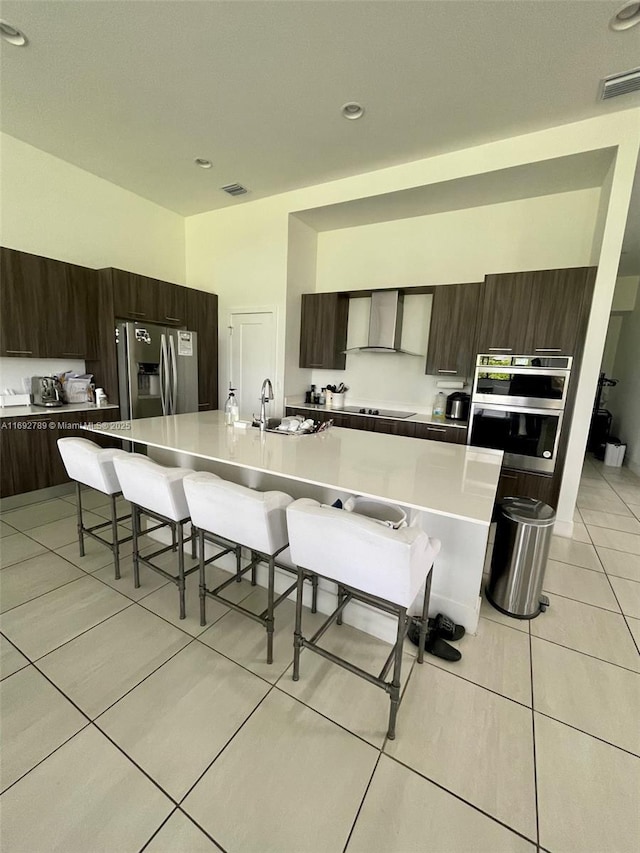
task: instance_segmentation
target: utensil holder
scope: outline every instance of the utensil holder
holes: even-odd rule
[[[334,409],[344,409],[345,392],[339,393],[333,391],[330,405],[327,401],[327,405],[329,405]]]

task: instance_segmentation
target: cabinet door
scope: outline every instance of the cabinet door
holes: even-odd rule
[[[347,336],[348,300],[347,295],[336,293],[302,295],[300,353],[299,367],[345,370],[346,357],[345,353]]]
[[[476,327],[483,284],[479,283],[436,286],[433,299],[426,367],[426,374],[433,375],[469,376],[473,373],[476,351]]]
[[[113,289],[114,308],[116,317],[150,321],[157,320],[159,293],[157,280],[133,273],[113,268],[107,271],[110,275]]]
[[[416,423],[416,437],[431,440],[459,444],[466,444],[466,430],[462,428],[448,426],[444,424],[426,424]]]
[[[485,277],[476,351],[482,354],[501,353],[528,354],[528,339],[527,335],[532,295],[532,272],[492,275]]]
[[[218,408],[218,298],[216,294],[188,288],[184,288],[186,325],[188,329],[196,332],[198,336],[198,385],[199,411],[214,410]]]
[[[156,308],[156,319],[161,322],[171,325],[184,325],[187,321],[187,288],[159,280],[156,284],[158,297]]]
[[[97,282],[97,274],[94,270],[70,264],[63,264],[64,270],[56,270],[57,261],[48,261],[46,266],[47,270],[47,282],[55,281],[55,305],[49,307],[45,320],[47,327],[45,342],[48,356],[53,357],[80,359],[95,359],[97,355],[97,335],[95,330],[99,321],[95,313],[97,307],[95,297]]]
[[[413,422],[408,423],[400,420],[390,419],[388,420],[375,418],[374,431],[376,432],[409,437],[415,437],[416,429],[416,424]]]
[[[1,254],[0,321],[1,338],[0,353],[5,356],[28,357],[42,357],[46,356],[45,341],[45,321],[46,313],[43,302],[45,295],[45,269],[46,259],[38,256],[3,248]]]
[[[546,475],[520,471],[512,469],[502,468],[496,498],[497,502],[506,497],[528,497],[545,502],[555,508],[557,504],[561,475]]]
[[[577,347],[584,301],[590,298],[595,278],[596,268],[581,268],[550,270],[532,274],[532,301],[527,332],[528,353],[546,355],[574,355]]]

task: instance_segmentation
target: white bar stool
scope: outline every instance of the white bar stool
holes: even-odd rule
[[[400,702],[401,672],[404,639],[409,625],[408,609],[414,602],[422,585],[425,589],[421,608],[418,662],[422,664],[427,627],[432,565],[440,549],[440,540],[429,538],[421,529],[406,527],[396,530],[376,520],[322,505],[312,499],[299,499],[287,506],[287,522],[289,533],[291,558],[298,568],[293,680],[298,681],[301,649],[307,648],[383,689],[389,694],[391,703],[387,737],[394,740],[397,713]],[[343,611],[351,600],[360,601],[396,616],[398,621],[396,641],[380,673],[376,676],[316,644],[334,621],[340,622]],[[309,571],[338,583],[338,607],[308,641],[302,634],[302,584]],[[393,663],[392,681],[385,680]]]
[[[185,598],[185,578],[197,570],[198,566],[185,571],[184,556],[184,543],[190,541],[192,545],[192,555],[195,556],[196,539],[193,532],[185,539],[184,526],[190,519],[183,486],[184,478],[191,473],[191,469],[165,467],[140,454],[127,453],[113,460],[124,496],[132,505],[133,551],[134,583],[136,588],[140,588],[139,563],[143,564],[174,583],[178,587],[180,603],[180,618],[184,619],[186,615]],[[145,556],[140,555],[139,536],[169,526],[172,536],[172,544]],[[172,575],[151,561],[171,550],[177,550],[178,562],[178,575]],[[140,524],[143,514],[159,523],[142,531]]]
[[[205,472],[188,474],[184,480],[184,487],[192,523],[198,530],[200,546],[200,597],[201,625],[206,625],[206,598],[209,597],[262,624],[267,630],[267,664],[273,663],[274,610],[297,587],[295,582],[275,599],[275,567],[297,575],[297,568],[276,559],[288,546],[286,508],[294,499],[280,491],[262,492],[229,482]],[[213,589],[206,587],[205,566],[212,560],[205,560],[204,551],[205,532],[251,550],[251,561],[243,568],[238,567],[237,574]],[[219,595],[225,588],[251,570],[251,584],[256,585],[256,567],[261,562],[268,563],[268,607],[259,615]],[[313,584],[312,612],[316,612],[317,580]]]
[[[116,499],[121,493],[121,488],[114,466],[114,460],[119,456],[128,456],[125,451],[117,449],[106,449],[86,439],[68,437],[58,439],[57,444],[68,476],[75,482],[77,509],[77,526],[80,557],[85,557],[84,535],[88,536],[111,550],[113,555],[116,581],[120,579],[120,545],[132,540],[132,536],[118,537],[118,522],[130,519],[130,514],[117,517]],[[81,490],[81,484],[108,495],[110,499],[111,513],[111,520],[88,527],[84,526]],[[109,526],[113,530],[111,543],[95,532]]]

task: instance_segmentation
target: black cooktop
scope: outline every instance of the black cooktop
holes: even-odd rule
[[[352,414],[358,414],[376,416],[400,419],[407,418],[413,416],[416,412],[406,412],[366,407],[346,406],[341,410],[336,411],[343,411]]]

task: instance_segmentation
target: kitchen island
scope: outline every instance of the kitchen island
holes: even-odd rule
[[[482,575],[496,491],[501,468],[503,452],[405,437],[335,428],[313,435],[266,434],[253,427],[225,426],[223,413],[217,411],[143,419],[98,426],[94,431],[131,442],[134,447],[160,463],[211,471],[229,480],[257,489],[280,489],[296,497],[311,497],[327,504],[357,494],[401,505],[407,513],[408,523],[441,540],[442,548],[434,568],[430,612],[444,612],[471,632],[476,632],[479,612]],[[355,603],[345,615],[345,621],[389,641],[394,636],[393,620]],[[320,591],[319,610],[330,612],[336,597],[329,583]]]

